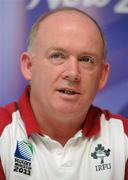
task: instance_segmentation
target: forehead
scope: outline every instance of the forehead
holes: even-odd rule
[[[83,42],[83,46],[85,44],[84,40],[86,41],[90,41],[88,45],[92,43],[96,45],[97,45],[98,42],[99,49],[103,47],[103,40],[102,38],[99,30],[95,23],[87,16],[79,12],[73,11],[61,11],[51,14],[41,21],[40,25],[39,26],[37,34],[37,38],[36,38],[38,42],[41,41],[45,43],[45,46],[48,42],[56,44],[57,40],[62,42],[62,40],[65,44],[68,43],[72,43],[72,39],[74,42],[72,45],[74,46],[74,43],[80,44],[80,46]],[[66,41],[64,40],[67,39]]]
[[[55,29],[56,25],[63,27],[64,24],[64,26],[69,25],[73,25],[73,24],[77,26],[79,27],[77,28],[83,28],[83,26],[86,26],[86,30],[88,26],[88,28],[94,27],[93,28],[93,29],[100,33],[99,27],[97,25],[92,19],[85,14],[81,12],[74,10],[65,10],[61,11],[58,11],[51,14],[42,19],[42,22],[41,20],[38,28],[38,31],[43,28],[47,28],[51,26],[54,26]],[[49,30],[53,30],[51,29],[46,29]]]

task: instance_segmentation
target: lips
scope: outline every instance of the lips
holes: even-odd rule
[[[73,95],[80,94],[77,90],[65,88],[57,90],[61,93],[69,95]]]

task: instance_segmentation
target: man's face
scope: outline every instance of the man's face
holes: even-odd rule
[[[30,60],[32,65],[31,68],[31,102],[39,107],[45,113],[51,113],[66,114],[70,115],[71,114],[75,116],[86,113],[92,102],[96,94],[97,90],[101,88],[104,84],[108,71],[108,66],[104,65],[103,54],[103,46],[99,31],[96,26],[92,21],[80,14],[76,13],[71,14],[67,12],[59,12],[49,17],[43,21],[40,25],[37,36],[34,46],[33,56]]]

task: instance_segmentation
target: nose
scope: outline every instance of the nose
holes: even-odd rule
[[[74,82],[79,82],[81,79],[80,73],[79,64],[78,60],[75,58],[69,58],[71,59],[67,60],[64,73],[63,74],[63,78],[69,81]]]

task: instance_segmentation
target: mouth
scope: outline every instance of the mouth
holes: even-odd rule
[[[73,95],[80,94],[78,91],[71,89],[63,88],[65,89],[59,89],[58,91],[61,93],[69,95]]]

